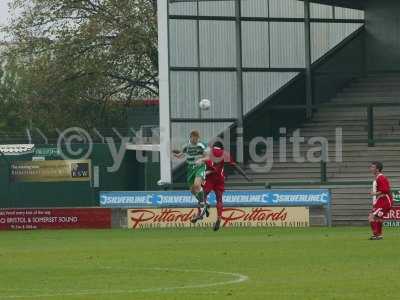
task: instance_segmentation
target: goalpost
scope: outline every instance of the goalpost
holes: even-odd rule
[[[159,96],[160,102],[159,106],[160,138],[160,179],[158,183],[159,185],[172,184],[171,146],[171,127],[170,104],[169,70],[169,50],[168,7],[168,1],[164,0],[157,0],[158,28],[158,42],[159,64]]]
[[[158,181],[158,185],[166,185],[172,183],[171,145],[171,128],[170,105],[169,69],[169,47],[168,12],[168,1],[164,0],[157,0],[158,28],[158,46],[159,68],[159,116],[160,138],[160,143],[156,145],[152,144],[148,145],[144,144],[128,144],[126,147],[127,150],[160,152],[160,180]]]

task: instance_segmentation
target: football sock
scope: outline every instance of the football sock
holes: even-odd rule
[[[378,236],[381,236],[382,235],[383,223],[381,222],[377,222],[377,232]]]
[[[379,236],[379,226],[380,222],[376,221],[374,221],[374,227],[375,225],[374,229],[375,227],[374,235]]]
[[[195,194],[196,199],[203,205],[204,205],[204,195],[205,197],[204,192],[202,188],[200,191]]]
[[[374,236],[378,235],[377,234],[377,230],[376,221],[371,221],[373,222],[370,222],[371,229]]]
[[[218,218],[221,218],[222,216],[223,207],[223,203],[222,202],[218,202],[216,206],[217,210],[217,214]]]

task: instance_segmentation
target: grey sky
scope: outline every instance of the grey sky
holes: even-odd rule
[[[0,0],[0,26],[5,25],[7,24],[9,20],[8,5],[9,0]],[[0,33],[0,40],[3,40],[4,37],[3,34]]]
[[[7,23],[9,16],[8,11],[8,7],[7,5],[9,1],[7,0],[0,0],[0,24],[3,25]]]

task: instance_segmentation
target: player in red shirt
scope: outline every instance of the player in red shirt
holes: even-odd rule
[[[206,179],[204,185],[204,190],[207,197],[213,190],[216,197],[217,220],[214,224],[213,231],[218,231],[220,227],[222,215],[223,207],[223,194],[225,190],[225,181],[224,164],[228,163],[233,165],[234,163],[231,157],[228,153],[224,151],[222,145],[218,145],[211,148],[209,159],[205,162],[207,167],[206,172]]]
[[[371,172],[375,178],[373,182],[373,188],[371,193],[370,193],[373,197],[373,208],[370,214],[368,219],[370,223],[373,234],[373,236],[369,239],[374,240],[379,240],[383,239],[382,234],[383,222],[383,218],[390,210],[392,206],[393,202],[393,198],[391,190],[390,183],[387,177],[382,174],[383,166],[382,162],[372,162],[369,168]]]
[[[225,190],[225,177],[224,168],[225,164],[229,164],[233,167],[240,173],[249,181],[251,180],[244,172],[234,161],[231,156],[228,152],[224,150],[222,143],[216,142],[211,149],[209,155],[205,160],[206,168],[206,179],[204,185],[204,190],[206,197],[213,191],[216,197],[217,219],[213,227],[214,232],[220,230],[223,208],[223,194]]]

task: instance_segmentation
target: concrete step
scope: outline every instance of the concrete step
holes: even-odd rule
[[[342,106],[333,106],[329,103],[325,104],[321,104],[319,107],[319,111],[322,112],[345,112],[349,113],[358,112],[366,112],[367,110],[367,108],[362,106],[346,107]]]
[[[331,122],[335,121],[339,125],[343,123],[343,122],[347,122],[348,123],[353,121],[360,122],[360,121],[367,122],[367,115],[359,114],[351,114],[347,115],[339,114],[332,114],[328,112],[326,113],[319,113],[315,114],[313,118],[314,122]],[[377,116],[375,114],[374,122],[378,122],[383,121],[386,119],[386,121],[391,120],[391,122],[395,122],[400,120],[400,114],[398,117],[397,115]]]
[[[275,174],[283,174],[287,175],[288,173],[291,177],[294,174],[309,174],[316,173],[314,174],[320,173],[320,167],[315,167],[317,168],[311,167],[298,167],[300,168],[292,167],[286,167],[286,168],[281,164],[283,163],[279,163],[280,167],[275,166],[278,164],[274,164],[272,169],[265,166],[259,164],[255,164],[252,166],[248,165],[245,169],[244,171],[250,176],[255,176]],[[338,167],[336,170],[334,166],[330,169],[333,171],[338,171],[339,169]],[[239,174],[234,172],[235,175],[242,176]],[[367,165],[366,170],[368,171],[368,167]]]
[[[277,170],[282,171],[281,169],[297,170],[297,169],[312,170],[320,171],[320,163],[318,162],[290,162],[282,162],[277,159],[273,164],[273,169]],[[345,171],[348,169],[353,169],[359,171],[366,171],[370,164],[370,160],[360,161],[350,160],[346,162],[338,162],[332,161],[327,163],[328,170],[341,170]],[[396,171],[400,172],[400,158],[396,161],[392,162],[383,161],[385,171]],[[250,164],[245,166],[245,171],[251,171],[256,169],[265,168],[263,164],[254,163],[252,168]]]
[[[379,78],[373,79],[375,78],[363,78],[361,79],[355,80],[350,83],[347,87],[353,87],[358,85],[359,84],[366,84],[370,85],[374,84],[378,86],[380,85],[387,84],[387,85],[392,84],[394,85],[399,82],[399,78],[386,78],[388,79]]]
[[[321,137],[321,138],[325,138],[328,142],[329,144],[333,145],[337,142],[341,141],[341,140],[345,143],[362,143],[367,144],[367,135],[362,135],[360,134],[356,136],[342,136],[342,138],[340,138],[340,134],[337,139],[336,136],[332,136],[326,135]],[[301,141],[303,140],[299,140],[300,145],[305,144],[309,146],[307,147],[311,147],[315,148],[315,147],[320,145],[320,140],[316,139],[317,140],[312,140],[311,138],[319,137],[319,135],[315,134],[311,134],[306,136],[303,135],[299,136],[304,138],[304,142]],[[263,144],[259,143],[257,147],[262,147]],[[383,144],[383,142],[381,143],[377,142],[377,144]],[[278,141],[275,143],[279,143]],[[375,138],[377,137],[376,135]]]
[[[300,154],[304,159],[309,151],[317,149],[318,144],[308,145],[308,140],[313,137],[324,137],[329,140],[328,151],[327,175],[332,195],[332,217],[334,225],[368,225],[367,217],[371,207],[371,197],[369,193],[373,179],[367,168],[372,160],[382,160],[384,165],[384,171],[391,181],[393,188],[400,187],[400,143],[377,143],[377,147],[368,147],[366,142],[368,126],[367,121],[367,107],[344,107],[343,104],[400,103],[400,73],[398,74],[371,74],[366,77],[356,80],[335,96],[331,103],[337,106],[322,105],[314,114],[312,120],[303,124],[300,129],[300,136],[305,138],[305,142],[300,144]],[[258,183],[262,186],[267,182],[282,188],[278,183],[287,182],[288,187],[302,188],[301,186],[290,184],[302,181],[313,181],[318,182],[320,178],[320,162],[295,162],[293,158],[293,146],[289,139],[293,133],[291,129],[286,136],[287,140],[285,152],[286,161],[279,161],[281,152],[279,141],[274,141],[272,152],[274,160],[272,168],[268,173],[263,164],[253,164],[252,169],[246,166],[246,172]],[[377,138],[400,138],[400,106],[374,107],[374,133]],[[335,140],[337,127],[342,128],[343,139],[342,152],[342,161],[336,162]],[[228,183],[240,182],[243,184],[244,180],[239,174],[234,174],[229,177]],[[307,185],[303,188],[319,188],[321,185],[316,184],[312,186]],[[258,148],[260,155],[266,152]],[[360,143],[348,142],[353,139]],[[343,185],[344,181],[352,185]],[[365,186],[365,182],[371,183]],[[318,156],[318,152],[313,155]]]
[[[336,134],[324,133],[320,133],[320,134],[312,132],[303,132],[300,136],[308,140],[311,138],[324,138],[328,140],[329,141],[335,142],[337,140],[357,140],[357,141],[361,140],[366,141],[366,140],[368,136],[368,132],[364,131],[366,132],[352,133],[354,134],[343,132],[341,136],[337,136]],[[313,143],[315,147],[315,145],[320,144],[319,140],[317,140]],[[384,136],[384,134],[375,133],[376,137],[380,136]]]
[[[389,89],[393,87],[393,88],[397,88],[400,84],[400,81],[398,80],[393,80],[391,81],[376,82],[372,81],[370,82],[366,81],[356,82],[351,85],[351,87],[368,87],[373,88],[371,87],[387,88]]]
[[[363,177],[371,177],[371,176],[368,171],[369,163],[363,166],[351,165],[350,164],[349,166],[340,168],[340,173],[337,173],[337,175],[354,175],[359,174],[358,176],[354,176],[354,178]],[[384,170],[386,175],[390,177],[391,176],[396,176],[396,177],[400,176],[400,171],[397,166],[393,166],[389,164],[383,162],[384,166]],[[333,167],[336,168],[338,167]]]
[[[349,172],[347,171],[350,170],[354,170],[357,172],[364,170],[365,173],[366,168],[368,168],[370,164],[370,160],[362,161],[358,161],[352,160],[354,161],[336,163],[341,165],[330,165],[332,164],[336,164],[335,162],[329,163],[328,162],[327,167],[336,168],[340,168],[341,173]],[[399,163],[400,164],[399,160],[398,160],[394,163],[388,163],[387,161],[383,160],[384,170],[387,172],[395,172],[400,175]]]
[[[362,225],[367,225],[368,223],[368,213],[369,212],[365,211],[364,212],[359,214],[355,214],[349,213],[349,215],[333,215],[332,218],[333,224],[337,226],[338,225],[344,225],[348,226],[355,225],[353,226]],[[366,231],[366,235],[369,234],[368,228]]]
[[[253,168],[249,168],[245,170],[246,174],[250,176],[255,178],[266,175],[270,176],[271,175],[280,174],[284,175],[283,174],[292,176],[294,174],[319,174],[320,172],[320,168],[277,168],[275,167],[269,171],[266,170],[266,168],[261,167],[258,165]]]
[[[396,98],[400,97],[400,89],[395,89],[397,90],[391,89],[384,89],[380,90],[374,89],[346,89],[348,90],[343,90],[336,95],[339,97],[369,97],[383,97],[383,98],[387,97],[391,97]]]
[[[343,169],[350,168],[355,168],[359,169],[364,168],[365,171],[366,166],[365,162],[355,161],[350,161],[348,162],[331,162],[327,163],[327,168],[336,167]],[[388,167],[392,168],[394,170],[399,170],[400,172],[400,159],[397,161],[388,163],[384,162],[383,162],[385,170]]]
[[[336,218],[349,217],[353,218],[355,217],[367,219],[370,209],[363,209],[359,208],[359,209],[348,210],[338,211],[332,211],[332,217],[335,221]]]
[[[310,180],[312,179],[319,180],[321,177],[319,170],[317,171],[311,172],[307,172],[299,170],[295,172],[279,172],[275,171],[268,173],[264,172],[256,173],[254,172],[250,174],[248,172],[247,174],[252,180],[259,181],[268,181],[271,179],[281,179],[279,180],[285,182],[288,180],[295,179],[304,181],[305,180]],[[230,179],[239,179],[243,180],[242,176],[238,174],[233,174],[230,176],[234,176]]]
[[[341,179],[366,180],[370,180],[371,178],[370,173],[369,175],[367,170],[363,173],[347,172],[336,173],[333,175],[328,172],[328,179],[338,179],[343,180]],[[390,181],[395,183],[400,182],[400,176],[399,172],[392,173],[388,172],[385,172],[386,176],[388,176],[388,177]]]
[[[366,155],[369,153],[374,155],[379,154],[395,155],[399,155],[400,147],[385,147],[381,146],[369,147],[366,145],[362,147],[360,146],[349,146],[343,142],[341,150],[343,153],[348,154]],[[293,148],[294,150],[293,144],[289,143],[284,145],[286,147],[281,149],[280,146],[275,144],[272,149],[272,153],[277,154],[282,153],[283,156],[285,152],[289,154],[294,153]],[[299,150],[300,154],[306,154],[309,150],[321,146],[316,144],[311,145],[306,143],[300,143]],[[329,143],[327,148],[329,152],[334,152],[336,149],[336,145],[333,143]],[[265,148],[257,153],[266,153],[266,148]],[[362,151],[362,153],[357,153],[357,151]]]
[[[337,129],[341,129],[342,134],[345,134],[354,135],[366,130],[368,126],[361,126],[354,128],[337,126],[333,127],[328,126],[330,127],[324,126],[326,127],[316,127],[298,128],[295,130],[287,132],[287,136],[292,137],[296,130],[300,132],[300,134],[311,133],[329,134],[332,135],[336,134],[337,130]],[[392,127],[388,126],[387,127],[383,127],[385,128],[392,129]],[[378,131],[379,128],[375,128],[375,125],[374,128]]]
[[[374,78],[365,78],[354,81],[351,85],[352,86],[356,86],[360,84],[365,84],[370,86],[373,85],[382,86],[387,85],[391,85],[400,84],[400,78],[396,77],[386,77],[388,78],[383,77],[379,78],[380,77],[376,77]]]
[[[400,113],[400,106],[390,106],[386,107],[375,107],[374,110],[374,117],[375,115],[378,116],[383,115],[398,116]]]
[[[376,146],[372,147],[368,147],[367,143],[360,143],[356,142],[358,143],[344,143],[343,145],[343,149],[355,150],[356,149],[360,150],[361,149],[366,149],[371,151],[392,150],[400,150],[400,143],[393,142],[382,144],[377,144]],[[307,144],[307,139],[305,142],[300,144],[300,147],[307,148],[307,149],[311,146]],[[277,140],[275,143],[274,141],[274,149],[279,149],[279,144]],[[330,144],[329,147],[334,147],[334,144]],[[287,146],[291,144],[287,138],[288,141]]]
[[[354,206],[363,206],[364,208],[371,209],[372,203],[372,198],[366,193],[362,198],[359,196],[355,197],[351,197],[351,195],[345,195],[344,198],[340,198],[343,196],[338,196],[334,194],[332,195],[335,199],[333,203],[334,205],[334,209],[339,210],[347,209],[348,208]]]
[[[332,218],[332,222],[333,226],[348,226],[357,227],[355,226],[361,227],[365,227],[365,239],[367,240],[369,237],[370,232],[369,225],[367,218],[368,214],[365,216],[354,216],[352,217],[336,216]]]
[[[310,134],[306,133],[302,134],[302,137],[308,140],[308,139],[313,138],[324,138],[330,143],[334,143],[341,140],[345,143],[348,142],[367,142],[367,138],[368,136],[367,132],[360,132],[359,134],[355,135],[351,135],[343,134],[341,138],[339,136],[338,139],[335,135],[321,134],[322,135],[311,133]],[[396,131],[392,131],[394,132],[376,133],[375,131],[374,135],[375,139],[399,139],[400,137],[399,133]],[[319,146],[320,142],[319,141],[320,139],[313,142],[313,146]]]
[[[327,153],[330,158],[342,155],[344,157],[350,157],[357,156],[361,158],[364,158],[377,155],[384,156],[385,160],[396,160],[399,156],[398,149],[368,150],[370,149],[360,150],[343,148],[336,151],[334,147],[329,147]],[[279,159],[283,158],[284,162],[302,162],[298,160],[294,160],[296,155],[304,156],[311,155],[312,158],[319,155],[321,147],[319,145],[314,147],[310,146],[306,148],[300,148],[300,151],[296,152],[290,145],[288,145],[286,151],[282,149],[274,149],[269,155]],[[267,157],[267,149],[258,151],[257,154],[261,157],[258,159],[262,159],[261,156]],[[357,151],[362,151],[361,153],[357,153]]]
[[[352,92],[359,93],[365,93],[369,92],[386,93],[390,94],[394,93],[398,93],[400,96],[400,85],[398,86],[393,85],[393,87],[389,89],[384,87],[380,87],[372,86],[374,87],[367,86],[359,87],[355,86],[351,86],[343,88],[341,92],[338,94],[343,93],[354,93]]]
[[[348,210],[357,209],[357,207],[367,210],[371,210],[372,206],[372,198],[368,198],[367,194],[364,199],[355,199],[349,198],[347,199],[347,203],[343,202],[339,202],[341,201],[339,199],[335,199],[336,197],[337,196],[332,196],[334,197],[333,206],[333,210],[336,211],[344,211]]]
[[[320,121],[329,122],[337,122],[338,125],[345,121],[349,122],[350,121],[362,121],[367,122],[367,114],[363,115],[362,113],[358,114],[356,114],[344,115],[339,113],[331,114],[333,113],[319,111],[313,115],[313,121],[316,122],[322,122]],[[398,119],[396,118],[391,118],[394,119]]]
[[[355,127],[350,128],[346,127],[345,128],[341,127],[327,127],[313,128],[309,127],[305,128],[299,128],[302,135],[305,136],[311,135],[314,136],[334,136],[340,133],[337,128],[341,128],[341,132],[343,136],[352,135],[356,135],[359,133],[366,134],[368,131],[366,126],[361,126],[357,128]],[[385,125],[374,125],[373,129],[376,136],[392,134],[400,134],[400,126],[396,125],[389,126]],[[292,133],[289,134],[292,136]]]
[[[380,152],[370,152],[358,153],[350,151],[336,153],[333,149],[332,151],[329,151],[327,157],[329,162],[341,162],[345,163],[354,162],[368,162],[372,159],[376,159],[378,157],[385,162],[391,163],[399,161],[399,153],[394,151]],[[305,152],[295,153],[291,151],[287,151],[286,153],[280,152],[276,152],[269,156],[261,154],[259,154],[259,159],[253,158],[257,161],[249,161],[252,163],[264,163],[267,159],[272,160],[272,158],[274,162],[289,163],[298,163],[307,162],[306,160],[309,159],[309,160],[318,158],[318,161],[307,161],[310,163],[318,163],[321,156],[320,152],[313,152],[315,151],[309,153]]]
[[[315,163],[307,162],[303,163],[289,162],[278,162],[274,163],[273,168],[279,171],[290,170],[298,169],[311,170],[319,171],[320,169],[320,163]],[[248,164],[244,169],[245,171],[249,173],[253,171],[254,169],[255,168],[251,168]],[[262,168],[262,164],[254,164],[258,170],[259,169]],[[399,165],[400,167],[400,162]]]
[[[356,131],[365,130],[368,126],[367,122],[361,122],[358,124],[345,124],[341,125],[336,122],[327,123],[329,122],[326,123],[319,124],[317,123],[307,123],[303,124],[301,128],[298,128],[302,131],[304,130],[315,131],[330,130],[334,132],[335,132],[336,128],[342,128],[343,131],[347,130],[346,131],[350,130]],[[391,125],[387,125],[383,124],[384,125],[378,125],[382,128],[390,128],[390,126],[396,126],[395,124]]]
[[[255,184],[259,183],[260,185],[261,186],[268,182],[269,183],[271,184],[276,183],[281,183],[283,182],[288,183],[292,183],[296,184],[300,181],[315,181],[320,180],[320,176],[307,176],[303,177],[296,178],[290,177],[269,178],[258,178],[254,179],[252,183]],[[227,182],[227,184],[243,183],[245,180],[242,176],[233,175],[228,177],[229,178]]]
[[[246,168],[246,172],[252,173],[269,172],[283,172],[284,169],[289,169],[294,173],[302,171],[303,172],[320,172],[320,163],[317,163],[319,167],[315,167],[315,163],[309,163],[310,166],[306,167],[303,166],[299,167],[293,167],[294,164],[290,163],[284,163],[276,161],[272,164],[272,169],[270,164],[263,163],[259,163],[249,164]],[[332,161],[327,163],[327,168],[328,172],[333,173],[333,172],[340,173],[351,172],[352,169],[358,172],[367,172],[370,165],[374,158],[371,157],[370,159],[366,159],[365,161],[361,161],[354,163],[349,160],[348,162],[336,162]],[[390,164],[383,162],[385,170],[394,171],[398,172],[399,168],[399,161],[395,164]]]
[[[338,121],[337,119],[329,119],[325,118],[320,120],[316,120],[315,117],[316,114],[314,114],[314,119],[303,124],[315,124],[315,126],[322,126],[327,125],[332,126],[330,125],[334,124],[334,126],[348,126],[355,125],[368,124],[367,118],[356,118]],[[375,124],[399,124],[399,118],[395,117],[393,118],[387,117],[389,118],[375,118],[374,123]]]
[[[370,186],[354,186],[346,187],[348,186],[344,186],[340,187],[332,188],[332,190],[331,190],[333,194],[337,194],[339,195],[343,194],[347,195],[352,194],[357,194],[361,193],[368,192],[370,188]]]
[[[339,106],[346,107],[346,105],[349,109],[353,107],[360,107],[365,109],[366,110],[368,106],[368,105],[372,104],[376,106],[373,107],[379,107],[375,104],[384,105],[383,107],[397,107],[398,102],[400,105],[400,101],[396,100],[384,99],[378,99],[374,98],[368,99],[363,99],[353,98],[355,99],[337,98],[339,99],[334,99],[329,103],[334,104]],[[394,102],[396,105],[393,105]],[[354,106],[349,106],[349,105],[353,105]]]
[[[350,111],[355,110],[360,110],[367,111],[368,106],[371,105],[376,109],[378,108],[393,109],[399,109],[400,101],[395,99],[384,99],[371,97],[370,99],[364,98],[366,99],[354,98],[341,98],[333,99],[329,104],[337,106],[337,109],[341,108],[342,110],[346,110]],[[323,109],[336,108],[333,106],[329,106],[325,104],[320,105]]]
[[[357,125],[340,125],[333,123],[320,123],[322,124],[315,123],[314,126],[310,125],[302,125],[304,126],[297,129],[301,132],[307,131],[308,132],[325,132],[327,131],[333,133],[340,132],[339,129],[343,132],[356,131],[354,132],[364,131],[368,128],[367,124]],[[400,127],[399,122],[394,122],[390,124],[388,123],[374,123],[373,126],[374,131],[382,132],[389,131],[400,131]],[[288,131],[288,136],[292,136],[294,131]]]
[[[289,163],[302,163],[304,159],[310,158],[319,158],[321,153],[320,154],[319,148],[314,150],[304,150],[297,153],[291,149],[287,149],[286,152],[277,150],[269,154],[263,151],[258,152],[258,157],[255,157],[248,162],[254,163],[263,162],[267,159]],[[377,156],[381,157],[381,160],[393,162],[399,160],[399,152],[395,151],[388,150],[382,151],[372,151],[364,150],[363,152],[357,153],[357,151],[349,151],[345,150],[336,152],[334,149],[328,149],[327,157],[331,160],[335,158],[342,158],[346,163],[348,158],[354,161],[359,161],[352,158],[359,158],[359,160],[364,161]],[[335,162],[339,162],[336,159]]]
[[[243,188],[245,189],[247,188],[254,189],[253,185],[264,186],[267,182],[272,185],[273,188],[286,189],[290,189],[294,188],[298,189],[325,188],[325,186],[316,185],[314,186],[311,185],[303,186],[298,185],[299,181],[313,181],[318,182],[320,179],[320,177],[298,178],[288,178],[284,179],[280,178],[258,179],[253,181],[251,186],[246,187],[246,180],[242,177],[235,174],[228,176],[227,185],[232,184],[236,184],[238,183],[243,184]],[[334,185],[348,183],[345,186],[348,190],[350,185],[360,181],[371,181],[371,186],[373,182],[369,179],[361,178],[362,179],[356,178],[329,178],[329,184]],[[392,180],[391,181],[393,188],[400,188],[400,180],[398,183]],[[365,193],[359,198],[365,197]],[[274,184],[279,184],[279,186],[274,186]],[[286,185],[282,185],[283,182]]]
[[[347,177],[350,176],[354,176],[354,178],[361,178],[359,177],[367,178],[371,178],[371,176],[369,173],[368,169],[369,165],[365,165],[367,166],[361,167],[354,166],[354,167],[350,166],[346,168],[341,168],[339,172],[334,175],[340,176],[342,175]],[[399,169],[388,164],[384,164],[384,170],[385,174],[389,177],[400,177],[400,173]],[[328,171],[329,173],[329,168]]]
[[[338,172],[334,173],[328,171],[328,178],[332,179],[355,178],[358,180],[371,181],[372,183],[372,179],[369,173],[367,168],[363,169],[365,170],[359,170],[359,172],[351,171],[352,170]],[[400,175],[398,171],[392,173],[388,172],[385,172],[386,176],[388,177],[390,181],[397,185],[397,183],[400,183]]]
[[[356,80],[387,80],[396,79],[400,80],[400,72],[371,72],[362,77],[360,77]]]
[[[344,177],[345,178],[329,178],[329,183],[332,184],[338,183],[340,184],[344,183],[353,184],[354,182],[363,181],[370,181],[370,178],[360,178],[356,177],[352,178],[348,178]],[[394,187],[395,184],[396,183],[392,183]],[[372,182],[371,183],[372,185]]]
[[[334,108],[336,107],[321,107],[315,114],[315,116],[322,115],[331,114],[329,115],[340,116],[344,115],[346,116],[350,115],[351,116],[367,116],[367,109],[365,108],[353,107],[349,108],[341,107]],[[395,116],[400,118],[400,106],[398,107],[376,107],[374,110],[374,117],[376,116],[380,116],[384,115],[387,116],[391,116],[393,120]]]
[[[299,128],[295,130],[300,130],[300,134],[304,132],[308,132],[316,134],[320,133],[329,133],[333,134],[361,132],[367,131],[368,126],[364,125],[346,126],[344,127],[340,125],[339,126],[328,123],[325,123],[320,126],[316,125],[313,127],[311,126]],[[373,128],[374,132],[384,133],[388,133],[399,132],[400,134],[400,125],[394,124],[378,124],[374,123]],[[294,131],[289,131],[287,137],[288,138],[294,135]]]
[[[336,137],[336,135],[340,134],[345,137],[347,136],[351,137],[355,136],[359,136],[361,134],[367,134],[367,130],[343,130],[340,132],[336,132],[336,127],[335,129],[327,130],[313,131],[315,130],[301,130],[300,132],[300,136],[303,137],[307,138],[316,137]],[[384,134],[387,132],[383,131],[376,131],[374,132]],[[392,129],[391,132],[393,132]]]
[[[367,128],[353,129],[349,129],[338,127],[332,128],[326,128],[326,127],[319,130],[316,128],[309,128],[305,129],[300,127],[300,137],[320,137],[318,136],[325,137],[323,136],[330,137],[334,137],[340,134],[345,137],[348,136],[352,136],[362,134],[367,134],[368,132]],[[399,134],[400,126],[378,127],[374,126],[373,130],[375,135],[375,136]],[[294,134],[290,132],[288,138],[292,137]]]
[[[385,89],[385,91],[373,91],[375,90],[366,91],[362,89],[358,90],[349,91],[343,91],[337,94],[331,99],[330,103],[335,100],[344,100],[349,101],[350,99],[359,100],[364,100],[368,103],[371,99],[376,101],[376,103],[383,103],[387,102],[392,103],[398,103],[400,96],[400,91],[394,91]]]
[[[370,189],[369,190],[357,195],[352,194],[344,195],[330,194],[332,195],[333,203],[335,207],[335,209],[340,210],[338,209],[343,209],[351,205],[358,205],[363,206],[366,208],[371,209],[372,205],[373,198],[369,195]]]
[[[362,135],[364,139],[368,132],[366,130],[354,131],[347,131],[343,130],[336,133],[336,130],[327,130],[323,131],[321,130],[320,132],[311,130],[301,130],[300,133],[299,137],[304,139],[315,145],[315,143],[319,143],[319,141],[314,139],[310,141],[311,138],[323,137],[331,139],[336,139],[336,137],[339,141],[341,137],[346,138],[360,137]],[[388,134],[395,134],[398,132],[394,130],[383,131],[381,130],[377,131],[379,130],[375,131],[374,132],[376,136],[378,136]],[[291,135],[286,138],[291,138],[296,135]],[[301,140],[298,141],[301,142]]]
[[[376,75],[378,76],[360,78],[359,79],[354,81],[355,82],[393,82],[391,81],[399,82],[400,80],[399,76],[386,76]]]
[[[343,146],[342,149],[338,148],[338,151],[341,151],[345,155],[359,155],[357,156],[376,155],[380,154],[383,155],[394,155],[399,156],[399,149],[397,148],[394,149],[386,148],[380,150],[376,149],[372,149],[375,147],[368,148],[366,144],[364,149],[350,148]],[[287,144],[286,149],[281,149],[277,147],[272,149],[271,153],[274,154],[274,157],[287,157],[288,159],[297,153],[293,149],[293,145]],[[316,144],[312,145],[308,145],[304,146],[300,145],[299,154],[301,155],[305,155],[309,152],[312,154],[319,151],[321,148],[320,144]],[[328,149],[330,156],[338,154],[336,152],[334,141],[333,142],[329,142]],[[266,154],[267,150],[265,148],[257,150],[257,154],[261,156]],[[354,151],[363,151],[362,153],[358,153]],[[343,145],[347,144],[345,141]]]

